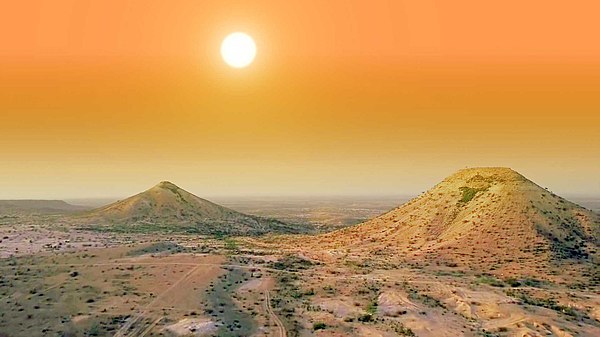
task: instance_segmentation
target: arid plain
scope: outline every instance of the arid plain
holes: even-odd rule
[[[165,181],[135,196],[92,210],[57,202],[0,202],[0,336],[441,336],[600,336],[600,220],[596,212],[559,197],[508,168],[476,168],[457,171],[428,191],[410,200],[331,200],[325,202],[297,199],[293,202],[269,200],[209,202]]]

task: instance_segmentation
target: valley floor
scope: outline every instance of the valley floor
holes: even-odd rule
[[[135,237],[81,232],[58,231],[35,227],[19,230],[3,227],[4,255],[0,262],[0,336],[381,336],[600,336],[600,288],[581,279],[570,282],[552,282],[544,275],[534,278],[507,278],[444,265],[419,266],[403,263],[380,263],[378,255],[349,260],[320,258],[327,254],[288,245],[280,239],[212,239],[189,236],[149,235]],[[43,239],[52,241],[42,245],[27,246]]]

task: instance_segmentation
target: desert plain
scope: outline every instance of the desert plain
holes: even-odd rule
[[[165,181],[135,196],[98,209],[4,209],[0,219],[0,337],[35,336],[485,336],[600,336],[600,269],[598,265],[600,224],[596,213],[545,190],[514,171],[502,168],[480,168],[459,171],[419,196],[390,210],[388,199],[361,208],[344,200],[322,206],[298,200],[295,205],[271,203],[261,211],[259,203],[230,202],[236,211],[206,201]]]

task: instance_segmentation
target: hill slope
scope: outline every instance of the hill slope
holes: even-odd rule
[[[486,269],[509,265],[535,269],[548,263],[569,260],[587,261],[596,258],[600,241],[600,221],[598,215],[547,191],[511,169],[505,168],[473,168],[458,171],[422,195],[387,213],[364,223],[323,236],[322,243],[328,242],[338,248],[370,252],[377,254],[401,254],[411,260],[422,258],[436,263],[461,264]]]
[[[160,183],[146,191],[125,199],[94,210],[78,218],[81,221],[98,225],[111,225],[110,229],[122,231],[167,231],[205,234],[256,235],[273,232],[278,233],[287,233],[306,232],[306,228],[288,225],[280,221],[247,215],[219,205],[198,197],[167,181]]]
[[[37,213],[44,214],[55,214],[75,212],[87,210],[90,208],[89,207],[73,205],[61,200],[0,200],[0,214],[12,213],[25,214],[33,214]]]

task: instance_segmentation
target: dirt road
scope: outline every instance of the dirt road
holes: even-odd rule
[[[153,306],[166,296],[167,293],[176,287],[185,280],[197,271],[200,267],[200,264],[190,270],[178,280],[169,287],[162,293],[151,302],[143,309],[139,311],[137,315],[133,316],[115,333],[114,337],[123,337],[127,335],[134,336],[140,333],[139,329],[140,330],[144,328],[142,324],[138,329],[135,329],[129,333],[129,329],[136,323],[142,319]]]
[[[279,318],[273,311],[270,302],[270,293],[267,289],[267,291],[265,291],[265,307],[267,312],[270,316],[277,326],[278,337],[287,337],[287,331],[281,320]]]

